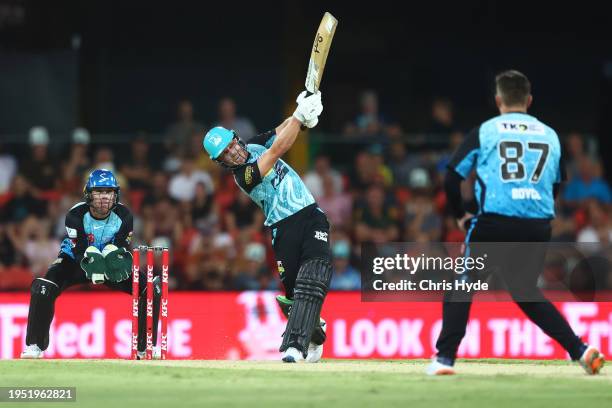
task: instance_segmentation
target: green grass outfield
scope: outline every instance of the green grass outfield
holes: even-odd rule
[[[387,361],[375,360],[327,360],[318,364],[283,364],[279,362],[183,361],[76,360],[0,360],[0,386],[30,387],[39,386],[73,386],[77,388],[77,403],[0,403],[0,408],[13,406],[92,407],[118,408],[155,407],[178,408],[194,406],[245,407],[283,407],[307,406],[316,408],[373,406],[380,408],[392,406],[440,408],[459,407],[547,407],[612,406],[612,371],[607,372],[605,366],[600,376],[587,376],[577,364],[565,361],[487,360],[460,360],[456,366],[458,376],[426,377],[423,372],[428,360]]]

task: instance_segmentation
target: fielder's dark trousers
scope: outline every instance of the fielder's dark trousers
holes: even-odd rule
[[[523,246],[517,246],[513,252],[512,245],[504,245],[504,251],[509,251],[504,256],[506,267],[497,270],[520,309],[545,333],[557,341],[570,355],[573,360],[578,360],[584,349],[584,344],[575,334],[565,319],[559,312],[543,295],[536,285],[538,277],[544,264],[543,251],[527,252]],[[550,221],[546,220],[521,219],[490,214],[482,214],[473,222],[466,236],[466,243],[475,242],[549,242],[551,235]],[[440,336],[436,344],[438,356],[454,362],[459,345],[465,334],[471,305],[471,296],[462,294],[457,298],[457,293],[448,291],[445,295],[443,306],[443,325]],[[531,266],[525,269],[526,263]]]

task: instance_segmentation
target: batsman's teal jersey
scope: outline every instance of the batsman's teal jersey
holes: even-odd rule
[[[263,211],[265,215],[265,225],[270,226],[292,215],[315,202],[314,198],[305,185],[298,174],[285,162],[279,158],[268,174],[260,175],[257,160],[271,145],[276,136],[271,132],[251,139],[261,144],[251,143],[246,146],[249,156],[247,163],[233,170],[235,180],[238,185]]]
[[[494,213],[512,217],[529,218],[553,218],[555,214],[553,187],[555,183],[560,183],[564,177],[559,139],[555,131],[534,117],[524,113],[507,113],[491,119],[469,133],[449,163],[449,167],[465,178],[474,170],[476,174],[475,197],[479,207],[479,213]]]

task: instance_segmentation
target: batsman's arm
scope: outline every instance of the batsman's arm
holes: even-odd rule
[[[248,144],[257,144],[265,147],[270,148],[274,141],[276,137],[289,122],[290,118],[288,118],[279,125],[274,129],[257,135],[248,141]]]
[[[282,157],[291,147],[295,141],[297,136],[300,131],[301,122],[293,116],[286,120],[276,128],[277,135],[276,138],[268,150],[267,149],[257,161],[259,172],[263,178],[270,171],[278,159]]]

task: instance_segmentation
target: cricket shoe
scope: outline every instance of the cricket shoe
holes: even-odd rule
[[[452,361],[449,359],[441,357],[434,357],[429,365],[426,370],[426,374],[431,376],[446,375],[454,375],[455,373]]]
[[[293,347],[290,347],[284,352],[282,357],[282,361],[286,363],[292,363],[303,362],[304,358],[302,352],[297,349]]]
[[[160,360],[161,358],[161,350],[157,348],[153,348],[152,357],[153,360]],[[144,351],[138,351],[137,354],[137,359],[140,360],[145,360],[146,358],[146,352]]]
[[[580,365],[583,367],[587,374],[591,375],[595,375],[599,373],[604,364],[604,356],[597,348],[592,346],[588,346],[581,356],[579,360]]]
[[[43,358],[43,351],[35,344],[31,345],[26,345],[25,349],[22,352],[20,356],[21,359],[39,359]]]
[[[307,356],[305,360],[308,363],[316,363],[320,361],[323,353],[323,344],[319,345],[311,341],[309,344]],[[320,319],[320,327],[325,334],[326,331],[326,323],[324,319]]]

